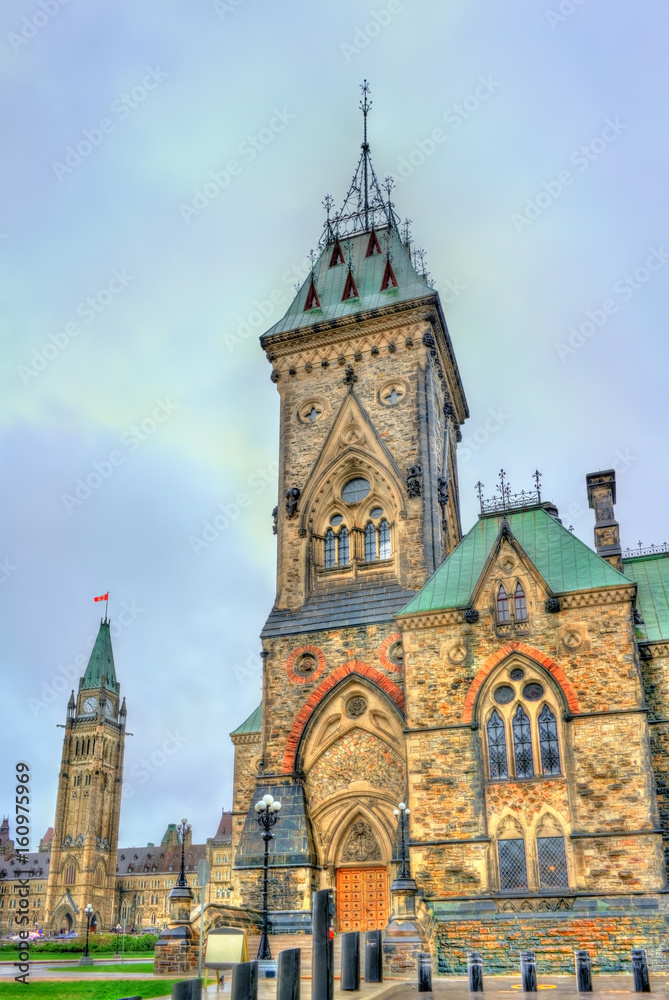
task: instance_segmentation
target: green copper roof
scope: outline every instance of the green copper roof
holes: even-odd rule
[[[626,576],[637,582],[637,607],[644,621],[647,641],[669,640],[669,553],[626,559],[623,563]]]
[[[371,310],[384,308],[395,303],[421,298],[435,294],[426,281],[413,267],[407,247],[403,244],[395,228],[391,229],[390,250],[392,267],[399,287],[381,291],[386,261],[386,234],[390,230],[386,227],[376,232],[382,252],[366,257],[371,233],[359,233],[340,242],[345,262],[330,266],[335,244],[328,245],[315,263],[313,273],[320,307],[304,311],[311,284],[311,273],[306,279],[284,317],[267,332],[264,337],[314,325]],[[353,276],[359,297],[342,301],[348,273],[349,254],[351,259]]]
[[[81,688],[86,689],[96,689],[100,687],[102,682],[102,677],[104,674],[106,687],[113,692],[118,692],[118,683],[116,678],[110,632],[110,626],[108,621],[102,621],[84,676]]]
[[[506,514],[513,535],[554,594],[630,583],[627,579],[564,527],[542,507],[537,506]],[[400,614],[408,614],[467,606],[499,533],[502,517],[501,513],[498,517],[483,516],[446,559],[426,584]]]
[[[262,703],[254,711],[238,728],[233,731],[230,735],[236,735],[259,732],[261,731],[262,719]]]

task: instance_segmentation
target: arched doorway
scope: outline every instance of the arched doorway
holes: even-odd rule
[[[392,809],[405,797],[406,773],[403,719],[397,706],[369,679],[355,672],[338,684],[315,710],[305,730],[299,753],[299,764],[304,774],[309,813],[320,863],[327,874],[324,880],[336,893],[337,926],[340,931],[377,929],[387,927],[389,912],[389,891],[396,824]]]
[[[359,815],[351,824],[343,840],[336,873],[337,924],[340,932],[385,929],[389,915],[389,874],[387,865],[371,824]]]

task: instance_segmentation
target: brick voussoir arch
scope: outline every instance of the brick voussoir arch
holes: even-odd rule
[[[299,744],[306,725],[314,711],[327,694],[343,679],[353,673],[371,681],[385,693],[396,705],[403,714],[404,708],[404,696],[402,690],[379,671],[368,664],[355,660],[350,660],[333,671],[311,694],[298,714],[286,742],[282,767],[282,774],[291,774],[294,770]]]
[[[579,705],[576,693],[571,683],[562,669],[549,657],[527,644],[514,640],[501,647],[496,653],[492,654],[479,670],[473,680],[468,690],[465,698],[462,719],[463,723],[472,723],[474,705],[481,686],[494,668],[511,654],[515,652],[526,656],[542,666],[553,677],[560,687],[566,699],[569,710],[575,713],[579,713]]]

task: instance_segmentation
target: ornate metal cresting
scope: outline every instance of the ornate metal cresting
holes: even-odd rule
[[[278,819],[278,814],[281,807],[280,801],[274,800],[273,796],[269,793],[256,803],[255,810],[261,831],[261,835],[264,843],[263,876],[262,931],[257,956],[257,960],[272,960],[268,934],[268,860],[269,842],[275,837],[270,831]]]
[[[492,513],[502,513],[513,509],[542,504],[540,481],[542,475],[537,469],[533,475],[535,482],[535,490],[523,490],[518,493],[512,493],[511,488],[507,480],[505,471],[501,468],[498,478],[498,492],[489,499],[483,499],[483,492],[484,484],[479,481],[475,487],[478,496],[481,514]]]
[[[658,545],[652,544],[649,546],[644,546],[640,540],[636,548],[628,548],[623,552],[624,558],[631,558],[640,556],[644,556],[656,554],[660,554],[669,552],[669,543],[665,542]]]

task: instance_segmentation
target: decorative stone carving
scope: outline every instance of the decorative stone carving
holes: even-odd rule
[[[413,498],[420,497],[422,492],[421,478],[422,474],[422,469],[420,465],[415,465],[408,468],[406,476],[407,493],[409,498]]]
[[[272,532],[275,536],[278,532],[277,522],[278,520],[278,506],[275,506],[272,511]]]
[[[358,820],[353,826],[342,852],[342,862],[350,861],[362,862],[382,859],[380,848],[375,838],[370,825],[363,820]]]
[[[279,371],[275,369],[273,369],[270,375],[270,378],[273,383],[277,383],[279,381],[280,375]]]
[[[446,477],[438,477],[437,484],[437,492],[438,502],[443,509],[447,505],[449,500],[448,481]],[[444,512],[442,511],[442,517]]]
[[[286,496],[286,512],[288,518],[293,518],[297,512],[299,499],[301,495],[301,491],[296,486],[287,491]]]
[[[463,616],[465,621],[470,624],[476,624],[479,620],[479,611],[472,607],[468,607],[465,611]]]
[[[545,608],[546,612],[552,614],[560,612],[561,608],[560,599],[557,597],[549,597],[545,602]]]
[[[361,717],[367,711],[367,702],[365,698],[361,696],[353,696],[346,704],[346,712],[349,717],[355,719]]]

